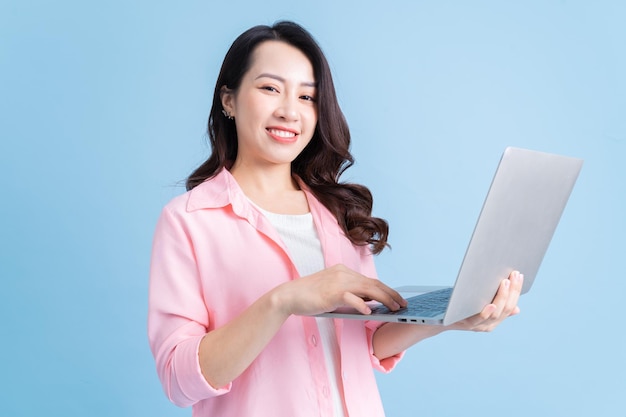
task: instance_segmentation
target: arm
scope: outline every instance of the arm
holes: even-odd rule
[[[370,311],[363,298],[375,299],[394,309],[398,309],[404,301],[399,294],[375,279],[368,278],[341,265],[337,265],[312,275],[282,284],[261,297],[239,316],[225,325],[206,334],[200,343],[199,360],[202,373],[209,384],[216,388],[226,385],[242,373],[260,353],[290,315],[311,315],[333,310],[343,306],[352,306],[367,315]]]
[[[277,294],[271,292],[264,295],[249,307],[239,316],[220,328],[210,331],[203,337],[199,347],[199,363],[202,374],[208,383],[214,388],[218,388],[226,386],[246,369],[265,347],[290,315],[279,306]]]
[[[233,381],[252,363],[277,333],[287,318],[294,314],[314,314],[333,310],[341,306],[351,306],[366,314],[370,311],[361,297],[375,299],[395,310],[404,302],[399,294],[375,279],[368,278],[340,264],[309,276],[286,282],[264,293],[239,311],[233,310],[226,321],[216,326],[211,321],[210,309],[215,307],[206,304],[205,293],[207,285],[212,285],[201,276],[195,245],[201,243],[193,234],[198,228],[186,213],[184,206],[179,201],[164,209],[157,224],[151,257],[148,325],[149,339],[161,383],[169,399],[181,407],[191,406],[198,401],[227,393]],[[204,265],[204,270],[210,269],[210,265]]]
[[[480,313],[446,327],[439,326],[410,325],[398,323],[388,323],[380,327],[374,335],[373,346],[375,356],[381,360],[392,356],[427,338],[434,336],[448,330],[491,331],[497,327],[507,317],[520,313],[517,304],[520,295],[524,277],[515,270],[508,279],[503,280],[493,302],[485,307]]]

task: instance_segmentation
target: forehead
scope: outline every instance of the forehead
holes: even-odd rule
[[[279,76],[288,81],[294,81],[300,83],[311,83],[315,82],[313,67],[307,56],[297,48],[291,45],[281,41],[265,41],[256,47],[251,57],[251,64],[247,74],[254,78],[262,74],[267,73]]]

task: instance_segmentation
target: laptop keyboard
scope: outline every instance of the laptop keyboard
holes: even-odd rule
[[[408,298],[407,299],[408,304],[406,308],[403,308],[397,311],[392,311],[383,305],[377,307],[371,310],[373,314],[382,314],[403,315],[423,317],[434,317],[445,312],[452,292],[452,287],[433,291]]]

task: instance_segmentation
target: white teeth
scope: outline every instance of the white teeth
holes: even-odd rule
[[[273,129],[269,129],[269,132],[273,135],[281,137],[292,137],[296,136],[296,134],[292,132],[281,130]]]

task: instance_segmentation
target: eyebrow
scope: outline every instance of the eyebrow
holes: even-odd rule
[[[268,73],[263,73],[261,74],[254,79],[257,80],[261,78],[269,78],[274,79],[280,82],[285,83],[286,79],[280,76],[274,74]],[[303,82],[299,85],[309,87],[317,87],[317,83],[315,82]]]

